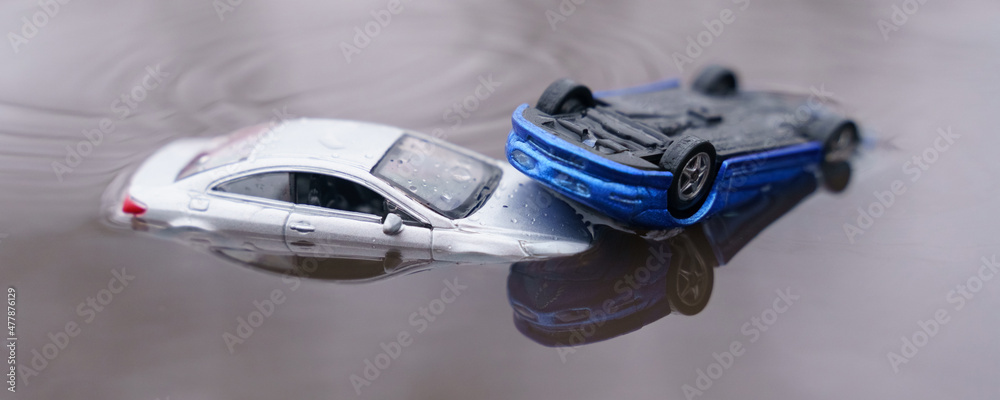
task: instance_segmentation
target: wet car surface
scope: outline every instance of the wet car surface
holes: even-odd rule
[[[0,59],[0,284],[16,291],[17,389],[3,398],[160,399],[265,398],[846,398],[997,398],[1000,348],[994,333],[1000,325],[997,254],[1000,250],[996,119],[1000,41],[996,2],[972,1],[956,4],[877,1],[770,3],[739,1],[701,2],[402,2],[399,9],[379,1],[344,4],[185,1],[175,2],[72,2],[55,7],[21,0],[0,5],[0,25],[11,33]],[[713,272],[711,297],[697,315],[668,315],[604,340],[576,347],[546,347],[521,333],[511,318],[510,265],[422,265],[388,255],[378,260],[328,262],[364,266],[356,276],[318,276],[320,261],[218,257],[205,250],[104,226],[99,219],[101,196],[112,180],[170,141],[184,137],[213,137],[247,126],[305,117],[369,121],[427,133],[500,160],[514,107],[534,101],[549,82],[567,75],[599,91],[633,86],[677,76],[686,81],[708,63],[733,65],[748,77],[745,88],[823,94],[849,111],[872,139],[855,162],[845,193],[817,190],[764,228],[735,223],[718,245],[734,255]],[[232,261],[240,258],[275,268],[273,273]],[[749,219],[768,208],[743,211]]]

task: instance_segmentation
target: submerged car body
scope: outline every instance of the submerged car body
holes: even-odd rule
[[[258,125],[215,139],[181,139],[152,154],[131,176],[111,186],[106,194],[110,220],[214,249],[243,249],[272,254],[290,253],[308,257],[341,257],[359,259],[382,259],[389,253],[404,259],[487,262],[540,258],[577,253],[588,248],[592,237],[582,217],[570,205],[549,195],[541,186],[509,166],[423,135],[385,126],[350,121],[303,119],[284,122],[276,126]]]
[[[518,169],[562,195],[627,225],[660,229],[690,225],[748,199],[755,189],[790,179],[805,169],[820,169],[821,165],[845,162],[860,141],[855,123],[832,112],[819,101],[805,96],[737,90],[735,73],[720,67],[707,68],[695,82],[693,90],[681,90],[677,81],[668,81],[644,87],[592,94],[589,89],[566,79],[555,82],[544,92],[536,106],[521,105],[513,114],[513,128],[507,140],[507,159]]]

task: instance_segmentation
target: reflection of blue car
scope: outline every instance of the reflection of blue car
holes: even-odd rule
[[[846,161],[854,151],[860,139],[855,123],[826,109],[817,99],[784,94],[738,91],[735,73],[720,67],[709,67],[697,78],[691,91],[678,89],[676,80],[637,88],[594,94],[587,88],[565,79],[549,85],[534,108],[523,104],[513,114],[513,127],[507,142],[507,158],[514,167],[557,192],[626,224],[640,227],[663,228],[688,225],[747,200],[767,185],[791,179],[803,170]]]
[[[635,331],[670,314],[696,315],[707,306],[714,287],[714,267],[726,264],[758,234],[817,189],[816,176],[804,170],[791,180],[775,185],[772,190],[757,195],[738,207],[732,207],[718,217],[690,227],[667,239],[650,239],[601,226],[595,226],[596,240],[593,248],[576,255],[540,261],[520,262],[512,264],[508,278],[508,299],[514,311],[514,325],[521,333],[541,344],[554,347],[577,346],[599,342]],[[841,168],[839,179],[848,179]]]
[[[577,346],[601,341],[634,331],[674,312],[686,315],[699,314],[707,305],[714,285],[713,254],[704,246],[700,246],[686,232],[665,241],[650,240],[598,225],[596,247],[578,255],[544,261],[522,262],[512,264],[508,281],[508,298],[513,309],[515,326],[523,334],[541,344],[554,347]]]

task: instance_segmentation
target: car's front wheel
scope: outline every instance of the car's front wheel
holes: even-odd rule
[[[673,181],[668,192],[668,210],[677,218],[685,218],[693,214],[702,205],[711,189],[716,173],[716,152],[714,147],[708,142],[697,137],[689,136],[672,145],[662,157],[659,166],[673,174]]]

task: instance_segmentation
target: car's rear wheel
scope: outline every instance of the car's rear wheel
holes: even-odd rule
[[[823,162],[828,164],[848,161],[857,150],[861,141],[858,127],[853,121],[830,113],[822,113],[817,115],[804,126],[804,132],[810,139],[823,144]]]
[[[590,89],[571,80],[565,78],[553,82],[543,93],[540,97],[535,108],[550,115],[564,114],[582,111],[595,105],[594,97]]]
[[[707,95],[718,96],[722,96],[734,94],[738,91],[738,78],[733,70],[720,66],[713,65],[705,68],[699,73],[692,85],[693,90]]]
[[[860,142],[860,137],[857,127],[853,122],[848,121],[844,121],[835,127],[833,131],[827,138],[824,144],[824,162],[829,163],[847,162],[854,153],[855,153]]]
[[[708,142],[699,138],[689,136],[672,145],[661,159],[660,166],[674,175],[668,194],[668,209],[676,218],[685,218],[693,214],[702,205],[711,189],[716,173],[716,152],[714,147]]]

